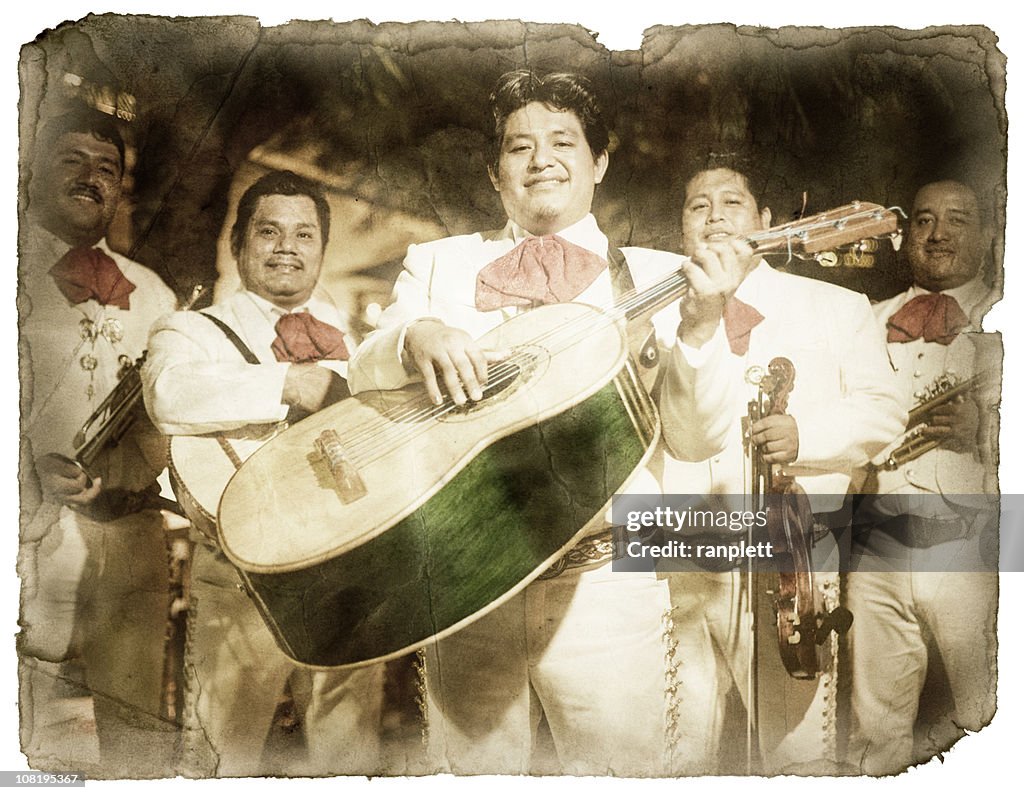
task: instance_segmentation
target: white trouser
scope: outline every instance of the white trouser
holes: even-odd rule
[[[747,763],[721,764],[728,694],[734,686],[745,710],[749,704],[752,630],[744,571],[719,572],[679,572],[668,575],[672,592],[674,632],[683,653],[679,727],[684,735],[677,750],[677,772],[684,774],[715,774],[746,769]],[[751,746],[755,759],[749,766],[759,773],[817,773],[831,771],[836,755],[836,717],[837,703],[833,640],[821,657],[826,671],[816,680],[795,679],[787,673],[779,653],[775,612],[766,594],[758,605],[757,735]],[[818,587],[833,595],[838,595],[838,580],[835,572],[818,572]],[[744,741],[727,748],[736,756],[743,756],[748,746]],[[729,723],[728,730],[745,731],[746,720]],[[767,573],[757,576],[765,587],[775,577]]]
[[[239,577],[225,560],[216,558],[212,550],[199,544],[195,549],[186,668],[186,726],[184,742],[184,773],[193,776],[235,776],[267,774],[260,760],[273,717],[286,682],[291,679],[298,706],[303,707],[308,759],[288,771],[294,775],[374,775],[382,773],[380,729],[384,668],[382,664],[353,670],[316,670],[298,666],[283,654],[250,598],[238,587]]]
[[[667,626],[668,592],[664,581],[649,573],[616,573],[610,563],[594,568],[569,570],[554,578],[534,581],[522,592],[477,622],[429,647],[426,661],[429,741],[432,764],[456,773],[483,774],[529,774],[535,737],[542,714],[547,719],[563,774],[657,776],[668,770],[666,720],[672,705],[671,649]]]
[[[99,770],[103,777],[147,777],[173,774],[176,734],[163,709],[163,676],[170,597],[169,553],[159,511],[151,510],[100,523],[63,508],[58,522],[36,543],[25,544],[26,589],[23,598],[23,652],[51,661],[64,660],[76,640],[85,665],[87,685],[92,694],[101,759]],[[27,709],[29,724],[44,725],[46,709],[41,706]],[[43,673],[31,670],[24,673],[27,680],[48,680]]]
[[[878,532],[872,532],[869,549],[857,546],[847,586],[848,605],[855,619],[851,632],[851,733],[848,758],[861,771],[871,774],[895,773],[950,746],[964,729],[976,731],[988,723],[995,711],[997,572],[981,571],[977,538],[960,539],[925,548],[909,548]],[[952,735],[935,730],[936,738],[915,754],[914,729],[928,665],[929,644],[938,650],[955,704]],[[936,571],[943,563],[962,571]]]

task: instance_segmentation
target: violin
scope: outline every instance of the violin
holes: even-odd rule
[[[812,557],[814,534],[814,518],[808,497],[794,478],[783,473],[780,466],[766,463],[760,451],[751,444],[752,492],[755,509],[764,511],[767,519],[765,527],[772,546],[773,562],[779,573],[769,575],[773,585],[768,591],[775,607],[778,647],[782,663],[791,677],[807,680],[815,679],[822,672],[819,646],[824,645],[831,631],[845,632],[853,619],[844,608],[826,614],[822,597],[815,580]],[[777,357],[770,362],[766,374],[758,376],[758,397],[747,406],[750,423],[774,415],[784,415],[796,379],[795,368],[789,358]]]

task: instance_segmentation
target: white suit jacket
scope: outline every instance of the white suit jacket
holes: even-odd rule
[[[1002,351],[998,335],[980,333],[980,315],[984,308],[988,290],[979,277],[968,283],[943,293],[954,297],[970,320],[968,328],[956,337],[950,345],[927,343],[920,339],[910,342],[887,342],[886,346],[897,377],[901,403],[908,411],[920,402],[916,395],[931,386],[940,375],[950,372],[962,380],[983,371],[991,373],[991,380],[986,380],[987,386],[996,387]],[[995,477],[990,463],[987,476],[982,454],[975,450],[962,453],[939,447],[894,470],[882,470],[877,473],[879,494],[923,492],[950,494],[972,494],[985,492],[985,479]],[[883,328],[888,319],[912,299],[928,292],[915,285],[899,295],[880,302],[873,307],[876,316]],[[991,404],[997,402],[998,389],[981,390],[981,399]],[[887,448],[874,461],[879,464],[892,448]]]
[[[48,271],[71,247],[39,226],[29,225],[26,230],[21,258],[21,270],[24,283],[20,299],[22,360],[25,402],[22,426],[35,458],[52,451],[68,456],[74,455],[73,438],[89,416],[118,383],[121,355],[134,362],[145,351],[148,331],[155,320],[175,308],[175,295],[153,271],[111,250],[104,239],[96,247],[107,253],[136,288],[129,297],[129,309],[100,305],[94,298],[73,305],[63,296]],[[101,474],[106,486],[140,490],[151,484],[163,466],[163,445],[160,437],[145,434],[145,426],[136,425],[119,446],[106,451],[94,474]],[[103,332],[90,339],[83,337],[83,326],[90,322]],[[95,358],[95,369],[83,369],[83,359]]]
[[[151,417],[161,431],[167,434],[198,434],[228,431],[252,424],[276,423],[285,419],[289,408],[280,402],[289,363],[277,361],[270,347],[277,335],[273,327],[277,318],[270,303],[243,289],[223,302],[210,307],[205,312],[222,320],[240,337],[261,363],[257,365],[248,364],[236,347],[215,324],[197,312],[180,312],[161,318],[153,327],[149,342],[149,354],[143,372],[145,399]],[[312,299],[301,310],[307,310],[318,319],[345,331],[345,322],[337,308],[324,300]],[[345,377],[346,363],[338,361],[318,362]],[[355,343],[345,337],[351,353]]]
[[[755,307],[766,318],[751,331],[749,350],[743,357],[731,352],[722,322],[711,340],[698,350],[677,341],[669,357],[660,398],[664,437],[675,459],[665,465],[665,492],[744,495],[749,489],[749,465],[742,439],[742,419],[748,414],[747,402],[756,397],[757,388],[746,380],[750,367],[766,368],[773,357],[784,356],[792,360],[797,374],[787,408],[798,424],[799,458],[784,471],[797,477],[808,494],[823,495],[814,510],[830,511],[848,488],[854,469],[864,464],[904,429],[906,417],[878,325],[866,297],[831,284],[778,272],[762,261],[742,282],[735,297]]]

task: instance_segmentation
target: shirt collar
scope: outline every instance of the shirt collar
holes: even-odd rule
[[[576,245],[584,248],[602,257],[607,258],[609,247],[607,238],[600,229],[593,215],[588,213],[584,218],[556,233],[556,235]],[[533,235],[510,219],[504,233],[513,240],[516,245]]]
[[[308,311],[308,304],[304,304],[289,311],[276,305],[270,301],[247,289],[243,289],[243,293],[248,296],[252,302],[272,325],[275,325],[279,318],[290,313],[295,313],[303,311]]]
[[[271,326],[275,326],[280,318],[291,313],[307,312],[320,321],[334,325],[341,314],[339,310],[333,305],[314,296],[309,299],[306,303],[292,309],[290,311],[282,308],[253,292],[244,288],[240,290],[243,295],[247,296],[254,305],[267,320]]]
[[[51,261],[55,263],[67,252],[71,249],[71,245],[38,223],[33,223],[30,228],[26,244],[28,251],[34,259],[41,263]]]

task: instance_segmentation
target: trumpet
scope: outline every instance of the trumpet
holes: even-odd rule
[[[72,444],[76,453],[70,460],[87,472],[101,452],[106,448],[115,446],[136,421],[140,411],[144,412],[142,398],[141,368],[145,361],[147,354],[145,350],[140,357],[133,362],[128,355],[120,355],[119,360],[118,383],[85,422],[74,437]],[[204,285],[198,284],[193,289],[187,302],[182,306],[182,310],[190,310],[205,291]],[[90,430],[98,425],[95,431]]]
[[[925,430],[928,426],[929,417],[934,410],[956,398],[972,391],[980,384],[985,376],[981,374],[968,378],[960,378],[950,370],[941,375],[927,387],[915,396],[920,402],[909,412],[907,433],[877,469],[883,471],[892,471],[941,445],[941,439],[926,437]]]
[[[146,351],[134,362],[126,355],[119,356],[120,368],[118,374],[119,382],[90,416],[76,434],[72,442],[76,454],[70,459],[87,473],[103,449],[115,446],[136,421],[142,396],[141,368],[146,358]],[[98,425],[97,429],[90,434],[92,428]]]
[[[116,445],[144,412],[141,372],[147,354],[145,350],[134,362],[127,354],[119,357],[118,383],[93,412],[74,436],[72,446],[76,449],[73,456],[54,455],[80,468],[89,476],[91,468],[103,451]],[[78,508],[80,513],[100,521],[111,520],[149,508],[165,509],[180,514],[181,510],[174,502],[160,496],[158,487],[155,483],[148,490],[134,491],[118,488],[104,489],[92,503]],[[182,310],[189,310],[205,291],[203,285],[196,285]],[[92,485],[92,478],[88,477],[88,485]]]

